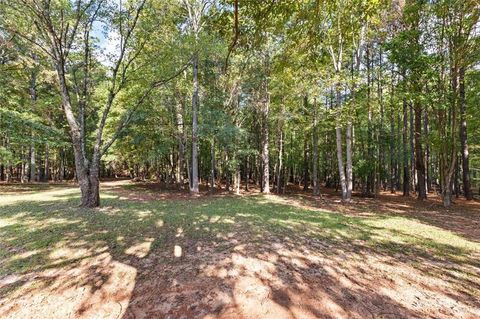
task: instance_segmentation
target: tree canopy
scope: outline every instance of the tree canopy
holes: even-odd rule
[[[480,9],[476,0],[407,1],[361,0],[297,0],[275,1],[237,0],[0,0],[0,170],[2,180],[25,182],[76,179],[82,191],[82,206],[99,206],[99,178],[118,176],[156,180],[188,189],[196,195],[204,185],[212,192],[221,187],[237,193],[242,188],[257,187],[263,192],[284,192],[295,184],[320,196],[322,187],[336,188],[347,203],[355,190],[364,196],[374,196],[382,191],[398,192],[425,200],[430,192],[441,194],[445,206],[449,206],[456,195],[471,199],[480,182],[480,121],[477,115],[480,105]]]

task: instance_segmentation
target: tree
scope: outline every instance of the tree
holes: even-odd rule
[[[121,92],[125,90],[134,76],[132,73],[142,71],[134,64],[148,41],[136,36],[146,3],[144,0],[111,7],[106,1],[100,0],[78,1],[65,3],[47,1],[32,3],[28,1],[18,0],[7,5],[11,19],[8,29],[26,41],[35,44],[36,48],[51,62],[55,70],[65,118],[68,124],[74,152],[76,176],[81,190],[81,205],[85,207],[95,207],[100,205],[99,190],[99,180],[100,160],[129,123],[134,112],[145,100],[154,88],[163,83],[163,81],[152,81],[140,94],[119,124],[114,134],[107,139],[104,138],[104,130],[112,108]],[[108,20],[111,27],[110,31],[119,38],[118,51],[112,56],[110,70],[104,74],[107,87],[103,107],[90,106],[96,93],[92,86],[99,83],[92,83],[92,68],[97,62],[92,56],[92,35],[95,23],[101,18]],[[82,73],[78,74],[77,83],[81,83],[80,96],[75,99],[72,86],[69,82],[69,74],[76,57],[77,47],[82,49]],[[100,113],[95,128],[92,151],[86,147],[89,134],[85,121],[88,106]],[[21,15],[28,22],[26,27],[37,28],[34,38],[12,23]]]

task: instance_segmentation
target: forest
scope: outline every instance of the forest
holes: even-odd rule
[[[85,318],[104,311],[116,318],[241,318],[401,318],[428,317],[431,310],[435,318],[480,317],[480,232],[480,5],[478,0],[0,0],[0,259],[0,317],[52,318],[25,294],[35,291],[62,305],[62,299],[51,299],[54,286],[45,281],[37,290],[39,272],[56,268],[63,283],[76,280],[65,268],[82,273],[83,284],[112,290],[111,303],[104,303],[95,291],[71,299],[84,300],[76,312],[56,313],[58,318]],[[420,271],[417,288],[423,311],[406,306],[412,296],[396,281],[387,301],[383,295],[363,301],[376,290],[355,282],[356,290],[347,295],[333,282],[318,300],[329,297],[331,305],[311,303],[307,311],[298,292],[289,294],[272,283],[266,305],[236,297],[235,288],[252,280],[255,267],[270,267],[256,253],[290,252],[274,259],[292,258],[274,265],[277,277],[297,274],[322,279],[293,261],[295,243],[310,251],[324,251],[334,247],[337,254],[326,258],[333,268],[346,270],[337,259],[339,250],[347,255],[390,256],[400,269]],[[220,237],[236,257],[233,241],[244,242],[262,236],[260,247],[245,251],[242,258],[256,258],[257,266],[243,265],[252,272],[245,282],[239,280],[195,308],[181,308],[195,300],[188,292],[179,293],[172,299],[142,299],[150,290],[171,288],[158,276],[157,282],[134,276],[134,288],[119,287],[114,279],[120,274],[102,273],[105,261],[92,253],[108,247],[109,259],[135,266],[138,276],[144,276],[151,265],[163,265],[182,286],[182,272],[189,273],[199,262],[197,273],[221,264],[215,248]],[[419,283],[426,272],[458,295],[428,290]],[[192,273],[186,283],[200,279],[200,286],[213,279],[211,273],[196,277]],[[160,262],[155,246],[175,253]],[[211,254],[199,249],[203,241],[214,242]],[[458,303],[453,312],[441,312],[452,299]],[[131,291],[129,298],[119,300],[118,290]],[[15,302],[25,305],[19,313],[8,306]],[[315,258],[307,262],[328,273],[324,262],[319,267]],[[317,238],[321,247],[316,250],[308,238]],[[223,304],[217,300],[222,293],[231,296]],[[54,246],[62,257],[47,255]],[[234,274],[215,279],[239,278],[237,267]],[[195,256],[178,264],[177,256]],[[428,267],[446,269],[431,274]],[[123,309],[115,316],[115,301]],[[385,272],[399,280],[390,267]],[[288,270],[290,263],[303,269]],[[80,261],[93,259],[88,267]],[[363,276],[359,269],[349,275]],[[155,302],[166,306],[158,311]],[[377,272],[369,278],[383,278]],[[156,228],[161,217],[163,228]]]

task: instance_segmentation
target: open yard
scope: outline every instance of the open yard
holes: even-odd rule
[[[121,181],[102,184],[102,207],[97,209],[78,208],[79,190],[74,186],[32,185],[0,186],[0,318],[9,318],[321,318],[480,318],[480,203],[460,201],[449,210],[442,207],[440,201],[430,200],[420,205],[414,200],[386,194],[377,199],[354,198],[353,204],[343,205],[332,194],[316,200],[306,194],[299,193],[282,196],[253,194],[240,196],[226,195],[190,197],[180,192],[159,190],[154,186]]]

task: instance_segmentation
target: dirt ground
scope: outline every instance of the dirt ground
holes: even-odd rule
[[[160,318],[171,319],[200,318],[204,319],[309,318],[480,318],[480,252],[480,205],[479,201],[467,202],[459,199],[451,209],[442,208],[439,198],[432,196],[426,203],[385,192],[373,199],[354,197],[352,204],[343,204],[333,191],[323,190],[322,199],[293,189],[287,195],[279,196],[273,194],[265,197],[268,202],[311,212],[304,218],[314,218],[315,211],[322,209],[350,218],[366,218],[381,215],[391,218],[403,218],[415,225],[426,225],[426,239],[431,228],[459,237],[474,248],[464,252],[444,244],[441,248],[431,240],[421,248],[394,241],[388,242],[383,238],[374,245],[363,239],[350,237],[348,232],[356,231],[357,224],[349,224],[344,238],[340,233],[328,240],[308,235],[313,231],[321,233],[321,228],[294,221],[296,232],[275,231],[270,228],[260,231],[251,229],[248,219],[235,223],[231,231],[219,235],[215,238],[192,238],[178,227],[167,239],[167,243],[156,249],[151,248],[155,238],[147,234],[138,234],[143,240],[127,249],[123,258],[115,258],[110,245],[96,247],[96,251],[83,257],[80,237],[77,250],[73,244],[63,251],[55,252],[73,258],[80,254],[74,266],[60,262],[54,267],[0,276],[0,318]],[[154,185],[135,185],[111,182],[102,186],[134,203],[161,201],[192,201],[199,207],[231,195],[202,196],[192,199],[187,193]],[[376,230],[375,226],[370,237],[376,240]],[[158,236],[164,236],[160,227]],[[251,196],[243,192],[242,197]]]

